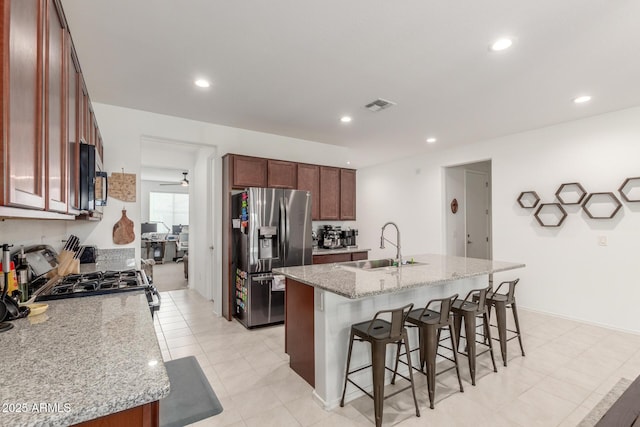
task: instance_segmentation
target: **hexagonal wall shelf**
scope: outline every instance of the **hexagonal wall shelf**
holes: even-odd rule
[[[603,192],[601,193],[591,193],[585,200],[582,206],[583,209],[588,216],[593,219],[610,219],[615,216],[622,206],[621,202],[616,197],[613,192]]]
[[[620,187],[618,191],[624,200],[628,202],[640,202],[640,177],[635,177],[631,178],[627,178]]]
[[[538,205],[540,199],[535,191],[524,191],[526,192],[521,192],[517,200],[520,206],[527,209],[534,208]]]
[[[576,182],[572,183],[565,183],[561,185],[558,189],[555,194],[556,198],[564,205],[571,205],[580,204],[583,200],[587,193],[580,183]]]
[[[561,204],[557,203],[544,203],[540,204],[534,215],[539,224],[544,227],[559,227],[563,223],[567,216],[567,213],[564,209]]]

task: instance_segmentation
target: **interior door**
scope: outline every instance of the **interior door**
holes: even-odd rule
[[[465,170],[465,213],[466,247],[466,256],[473,258],[490,259],[489,202],[489,197],[488,174],[484,172]]]

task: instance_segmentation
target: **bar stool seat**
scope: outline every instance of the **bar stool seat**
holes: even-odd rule
[[[430,408],[434,410],[436,366],[436,355],[440,356],[454,362],[454,366],[441,372],[445,372],[455,367],[461,392],[464,391],[460,375],[457,353],[457,349],[453,321],[450,310],[454,302],[458,297],[458,293],[450,297],[439,299],[434,299],[428,302],[424,308],[417,309],[410,312],[407,318],[410,327],[415,327],[419,328],[419,348],[411,351],[420,350],[420,371],[426,374],[428,390],[430,404]],[[440,336],[443,329],[448,330],[451,343],[453,354],[453,359],[437,352],[440,346],[449,349],[441,344]],[[440,303],[440,312],[429,309],[431,305]],[[399,354],[396,360],[396,371],[399,358]],[[426,366],[426,373],[424,371]]]
[[[476,343],[484,344],[487,340],[494,371],[497,372],[489,326],[489,318],[487,300],[487,294],[491,289],[491,287],[471,290],[467,295],[464,300],[457,299],[452,305],[452,310],[454,317],[454,327],[456,334],[456,344],[459,351],[459,344],[461,333],[462,320],[464,320],[467,348],[467,355],[472,385],[476,386]],[[486,340],[480,341],[476,340],[476,317],[482,317],[484,330]]]
[[[518,338],[522,356],[525,356],[520,329],[515,298],[515,287],[518,283],[519,279],[501,282],[495,292],[489,292],[487,295],[487,303],[489,307],[488,317],[491,317],[491,309],[495,308],[496,312],[497,324],[501,353],[504,366],[507,366],[507,342],[513,339]],[[506,310],[507,308],[511,308],[516,330],[507,329]],[[508,290],[506,294],[497,293],[503,285],[508,285]],[[507,339],[507,331],[516,334]]]
[[[404,345],[407,355],[409,355],[408,336],[405,326],[406,319],[414,304],[409,304],[400,308],[389,310],[378,311],[372,320],[358,323],[351,326],[350,340],[346,366],[344,386],[340,406],[344,406],[344,401],[347,383],[351,383],[374,400],[375,423],[377,427],[382,426],[383,404],[384,399],[411,388],[416,411],[416,416],[420,416],[415,390],[412,371],[410,356],[406,356],[409,368],[409,377],[400,376],[410,382],[409,386],[395,392],[388,396],[384,397],[385,370],[395,372],[386,366],[386,344],[396,344],[399,348]],[[351,358],[354,341],[369,342],[371,346],[371,353],[372,363],[354,370],[350,371]],[[372,395],[348,377],[352,374],[372,367],[373,385],[373,395]],[[384,314],[391,314],[391,322],[378,317]],[[393,375],[392,384],[396,381]]]

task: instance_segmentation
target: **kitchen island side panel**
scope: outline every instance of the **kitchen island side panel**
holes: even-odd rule
[[[285,335],[286,351],[290,357],[290,367],[311,385],[315,387],[315,371],[314,318],[314,288],[291,279],[286,279]]]

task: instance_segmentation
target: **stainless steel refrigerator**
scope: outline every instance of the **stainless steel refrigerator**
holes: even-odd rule
[[[233,224],[232,267],[235,272],[235,317],[248,328],[284,322],[284,284],[281,277],[272,275],[272,269],[278,267],[307,265],[312,263],[311,193],[306,191],[265,188],[249,188],[241,193],[232,196],[232,218]]]

